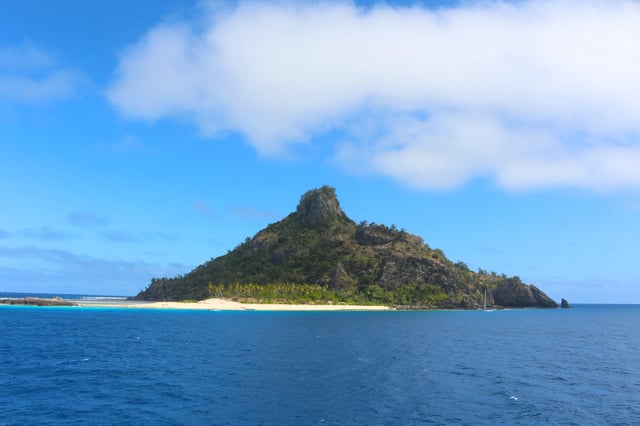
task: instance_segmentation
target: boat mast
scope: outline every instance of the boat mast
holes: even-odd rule
[[[487,308],[486,300],[487,298],[487,291],[485,287],[484,292],[484,310],[488,309]]]

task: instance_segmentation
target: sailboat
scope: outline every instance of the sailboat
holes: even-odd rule
[[[487,291],[485,287],[484,294],[484,311],[487,312],[492,312],[496,310],[494,309],[487,309]]]

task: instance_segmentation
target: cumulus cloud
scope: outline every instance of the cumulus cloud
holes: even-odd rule
[[[640,4],[633,1],[529,1],[511,2],[467,2],[446,8],[372,6],[364,9],[349,3],[244,3],[232,8],[214,10],[206,23],[173,22],[160,24],[123,52],[107,97],[127,116],[153,121],[171,116],[193,121],[204,133],[237,132],[263,154],[278,155],[298,144],[326,141],[325,134],[341,135],[335,142],[336,159],[347,166],[391,177],[412,186],[429,189],[452,189],[478,177],[492,179],[499,186],[513,190],[562,186],[601,190],[640,187],[640,174],[635,166],[640,158],[640,42]]]
[[[72,97],[77,94],[79,87],[86,79],[80,72],[59,65],[52,54],[45,50],[30,43],[15,45],[0,46],[0,103],[11,104],[32,104],[58,101]]]

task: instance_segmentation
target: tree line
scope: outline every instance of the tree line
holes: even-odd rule
[[[320,304],[335,303],[371,305],[375,304],[390,305],[414,305],[418,306],[439,305],[445,302],[454,300],[458,297],[447,295],[438,285],[420,284],[404,285],[394,289],[385,289],[377,285],[365,285],[347,289],[331,289],[327,286],[316,284],[288,283],[259,284],[255,283],[238,283],[230,284],[219,284],[209,283],[208,288],[209,297],[227,299],[246,302],[265,303],[296,303],[307,304],[316,303]]]

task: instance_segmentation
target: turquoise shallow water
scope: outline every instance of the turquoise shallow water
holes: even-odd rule
[[[0,307],[0,424],[14,425],[33,424],[329,424],[334,425],[367,424],[640,424],[640,306],[578,305],[568,310],[525,310],[486,312],[207,312],[74,308]]]

